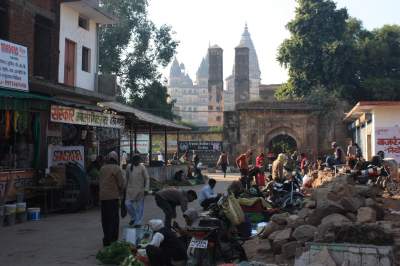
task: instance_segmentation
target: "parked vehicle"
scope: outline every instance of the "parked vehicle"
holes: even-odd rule
[[[189,244],[188,249],[189,260],[187,265],[194,266],[207,266],[216,265],[218,261],[227,263],[247,260],[247,256],[243,247],[242,246],[246,239],[241,238],[231,232],[225,221],[221,220],[216,217],[201,217],[198,225],[188,228],[188,232],[193,236]]]
[[[267,184],[266,188],[263,192],[268,200],[274,208],[279,208],[284,211],[292,212],[295,210],[301,209],[303,205],[304,196],[301,190],[302,179],[300,174],[294,171],[289,178],[282,183],[280,183],[273,181]]]

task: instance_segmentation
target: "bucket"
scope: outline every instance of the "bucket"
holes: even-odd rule
[[[16,218],[16,204],[6,204],[5,207],[5,225],[11,226],[15,224]]]
[[[16,206],[16,213],[25,213],[26,211],[26,202],[19,202],[21,203],[17,203]]]
[[[16,212],[17,205],[15,204],[6,204],[5,207],[5,213],[6,217],[8,215],[15,214]]]
[[[40,208],[29,208],[27,209],[28,211],[28,220],[35,221],[39,221],[40,219]]]

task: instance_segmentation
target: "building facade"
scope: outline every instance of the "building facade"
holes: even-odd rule
[[[173,100],[175,100],[174,113],[183,121],[201,127],[208,126],[208,55],[202,61],[200,66],[196,74],[196,79],[195,84],[186,72],[184,64],[179,64],[178,60],[175,58],[171,66],[168,86],[168,93]]]

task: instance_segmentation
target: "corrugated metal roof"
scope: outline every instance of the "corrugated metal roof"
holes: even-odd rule
[[[175,130],[191,130],[191,128],[180,125],[177,124],[171,121],[157,116],[140,110],[127,105],[115,102],[100,102],[102,103],[98,103],[100,107],[104,107],[109,108],[118,112],[124,113],[127,114],[133,114],[138,120],[151,124],[162,127],[165,127],[170,130],[172,129]]]

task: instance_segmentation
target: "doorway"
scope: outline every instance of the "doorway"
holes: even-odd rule
[[[64,72],[64,84],[71,86],[75,86],[75,71],[76,51],[76,43],[67,39],[65,41],[65,51]]]
[[[274,154],[275,156],[281,153],[285,153],[290,154],[297,150],[297,143],[295,139],[289,135],[285,134],[279,134],[271,139],[268,144],[268,148],[267,146],[269,152]]]

